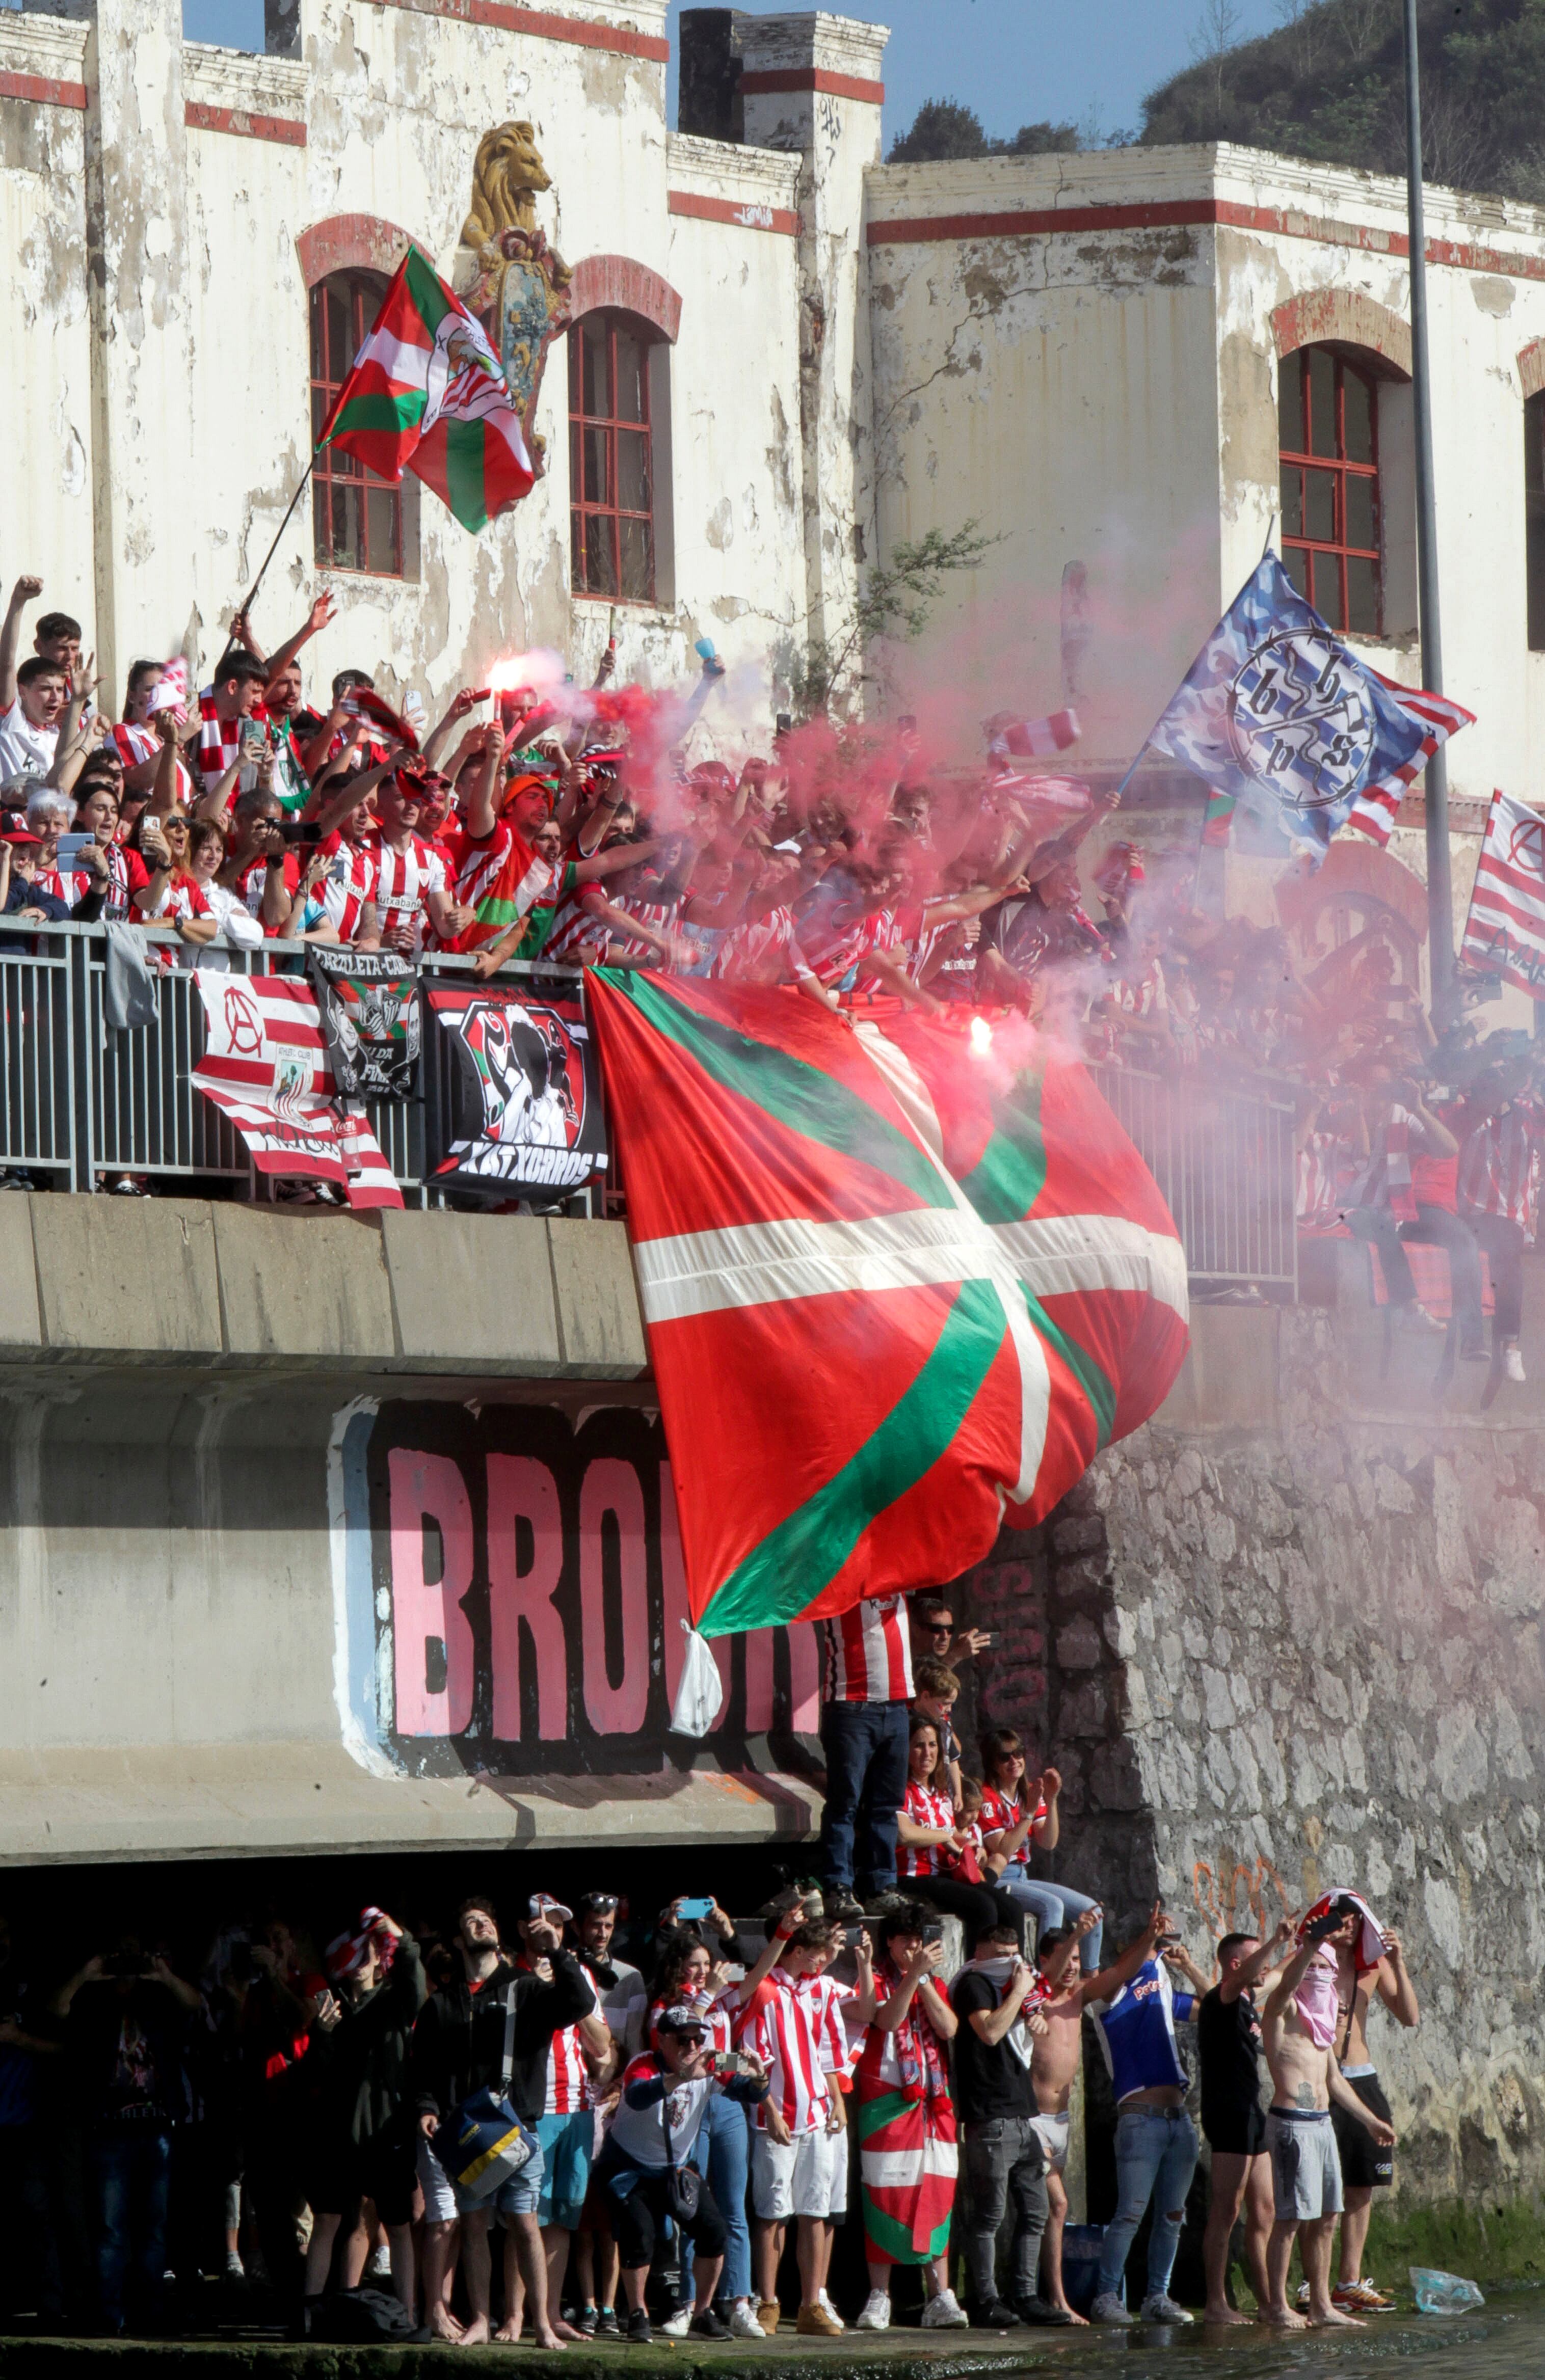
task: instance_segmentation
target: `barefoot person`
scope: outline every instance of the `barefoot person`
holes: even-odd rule
[[[1338,1995],[1342,2009],[1336,2046],[1342,2077],[1363,2105],[1387,2123],[1392,2114],[1369,2050],[1366,2023],[1376,1995],[1397,2022],[1410,2030],[1419,2022],[1419,2008],[1397,1933],[1379,1927],[1383,1950],[1372,1965],[1359,1936],[1338,1946]],[[1394,2301],[1362,2277],[1362,2266],[1375,2189],[1391,2187],[1393,2176],[1393,2147],[1380,2142],[1339,2102],[1332,2113],[1342,2166],[1344,2202],[1340,2238],[1339,2275],[1332,2302],[1345,2313],[1390,2311]]]
[[[1262,2318],[1275,2326],[1291,2329],[1313,2325],[1360,2326],[1355,2317],[1334,2307],[1328,2293],[1331,2235],[1343,2202],[1341,2168],[1330,2113],[1332,2102],[1347,2107],[1380,2143],[1393,2146],[1393,2128],[1363,2103],[1342,2077],[1334,2055],[1338,2012],[1336,1984],[1339,1945],[1350,1942],[1360,1920],[1356,1912],[1339,1919],[1333,1909],[1312,1922],[1265,2004],[1262,2018],[1263,2046],[1273,2086],[1265,2143],[1271,2163],[1274,2216],[1267,2254],[1269,2295]],[[1286,2281],[1296,2237],[1309,2293],[1308,2321],[1286,2303]]]
[[[1250,2317],[1229,2305],[1227,2274],[1232,2230],[1243,2209],[1245,2219],[1245,2268],[1259,2308],[1265,2308],[1269,2295],[1265,2256],[1273,2214],[1270,2163],[1265,2152],[1266,2119],[1261,2102],[1259,2054],[1262,2034],[1253,1989],[1281,1957],[1293,1937],[1293,1924],[1285,1918],[1267,1941],[1247,1933],[1225,1934],[1216,1948],[1221,1978],[1203,1997],[1197,2017],[1202,2130],[1211,2150],[1210,2203],[1202,2250],[1207,2290],[1204,2321],[1220,2326],[1248,2324]]]
[[[1094,2001],[1113,2002],[1153,1953],[1163,1920],[1162,1909],[1156,1905],[1148,1927],[1106,1968],[1089,1976],[1077,1973],[1082,1938],[1096,1922],[1098,1912],[1088,1910],[1074,1925],[1043,1932],[1038,1954],[1040,1973],[1052,1994],[1037,2007],[1045,2027],[1033,2043],[1031,2078],[1037,2109],[1036,2129],[1047,2156],[1048,2216],[1041,2254],[1041,2298],[1020,2304],[1021,2318],[1033,2323],[1065,2323],[1084,2327],[1084,2318],[1068,2306],[1062,2277],[1062,2248],[1068,2202],[1062,2178],[1069,2153],[1071,2089],[1081,2061],[1083,2010]]]

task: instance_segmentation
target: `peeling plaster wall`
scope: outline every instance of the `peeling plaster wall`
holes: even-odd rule
[[[0,241],[11,265],[0,293],[5,351],[18,364],[9,379],[15,449],[26,465],[14,472],[8,494],[7,564],[11,570],[46,566],[45,602],[67,602],[77,593],[89,607],[92,581],[91,395],[84,183],[86,119],[81,110],[0,99]],[[0,69],[80,86],[84,76],[85,26],[0,17]]]
[[[1121,1940],[1162,1891],[1198,1958],[1223,1931],[1271,1925],[1336,1881],[1355,1885],[1401,1934],[1424,2014],[1413,2034],[1377,2014],[1369,2045],[1395,2111],[1398,2186],[1417,2199],[1536,2192],[1545,2183],[1545,2028],[1538,1989],[1545,1937],[1539,1797],[1545,1761],[1545,1447],[1534,1411],[1498,1423],[1465,1410],[1435,1415],[1404,1381],[1381,1394],[1364,1370],[1359,1321],[1301,1308],[1271,1313],[1203,1309],[1186,1376],[1155,1421],[1103,1455],[1042,1530],[1006,1537],[960,1597],[962,1610],[1002,1634],[975,1690],[980,1718],[1027,1728],[1034,1758],[1052,1758],[1066,1779],[1057,1875],[1103,1898]]]
[[[1033,687],[1020,661],[1016,700],[1051,706],[1058,695],[1058,597],[1064,563],[1087,565],[1091,623],[1081,761],[1121,764],[1131,756],[1222,607],[1258,563],[1277,507],[1277,363],[1271,316],[1288,299],[1347,291],[1409,321],[1404,184],[1386,178],[1223,146],[874,169],[867,179],[870,225],[1031,214],[1036,226],[880,244],[869,249],[881,546],[976,516],[1006,540],[940,608],[989,650],[1007,608],[1016,661],[1029,643]],[[1526,651],[1524,449],[1518,355],[1545,326],[1545,210],[1443,190],[1428,192],[1428,237],[1444,259],[1428,266],[1446,686],[1478,715],[1449,753],[1454,795],[1486,798],[1496,783],[1533,801],[1545,795],[1545,658]],[[1381,405],[1388,637],[1367,646],[1378,667],[1403,682],[1417,681],[1410,390],[1387,383]],[[1107,206],[1144,216],[1137,228],[1090,229],[1084,212]],[[1066,233],[1043,227],[1046,212],[1075,209],[1081,221]],[[1503,271],[1496,256],[1522,259],[1529,273]]]
[[[806,605],[797,240],[746,223],[672,215],[670,188],[790,215],[800,159],[666,136],[663,63],[366,0],[302,0],[298,57],[256,57],[169,40],[164,0],[103,0],[116,12],[86,25],[35,16],[0,24],[0,63],[79,90],[109,65],[107,118],[129,131],[152,67],[164,128],[139,176],[98,172],[99,331],[90,335],[83,162],[90,111],[0,100],[0,193],[15,265],[7,288],[28,455],[44,459],[18,492],[24,552],[47,576],[47,599],[78,610],[116,680],[133,651],[174,650],[191,627],[206,665],[280,521],[310,452],[309,319],[298,235],[335,216],[364,213],[402,225],[449,277],[482,132],[508,118],[530,119],[553,188],[538,199],[539,220],[566,261],[622,255],[665,277],[683,297],[681,334],[656,370],[663,601],[618,608],[622,671],[655,683],[693,675],[692,640],[711,635],[729,665],[765,663],[786,681]],[[390,692],[416,686],[432,707],[508,650],[545,641],[572,655],[576,676],[590,674],[607,636],[607,602],[569,599],[567,351],[561,338],[549,354],[538,415],[548,471],[516,515],[472,538],[430,496],[420,501],[417,577],[404,583],[316,568],[309,498],[286,531],[259,602],[258,632],[276,642],[324,579],[339,598],[339,619],[305,655],[313,689],[347,662],[371,668]],[[664,33],[665,0],[569,0],[566,15],[657,41]],[[728,693],[712,705],[699,739],[733,714]]]

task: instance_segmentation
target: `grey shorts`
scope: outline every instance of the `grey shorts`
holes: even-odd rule
[[[1273,2107],[1267,2115],[1265,2149],[1271,2159],[1274,2214],[1277,2221],[1308,2222],[1343,2212],[1343,2194],[1340,2159],[1330,2111],[1283,2110]]]

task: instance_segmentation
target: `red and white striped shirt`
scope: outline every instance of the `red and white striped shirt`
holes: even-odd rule
[[[651,2001],[648,2014],[647,2035],[651,2049],[659,2049],[658,2020],[667,2007],[687,2007],[700,2013],[712,2050],[727,2053],[734,2046],[733,2033],[739,2004],[736,1988],[732,1985],[717,1993],[684,1990]]]
[[[794,936],[793,910],[780,905],[760,918],[742,922],[725,933],[709,967],[710,978],[722,980],[767,982],[784,979],[790,972]]]
[[[550,2116],[576,2114],[592,2109],[596,2101],[580,2039],[578,2022],[554,2032],[549,2051],[543,2114]],[[601,2003],[592,1979],[586,1975],[592,1995],[592,2013],[601,2014]],[[536,1963],[523,1955],[516,1963],[528,1972],[534,1972]]]
[[[211,791],[223,774],[235,764],[239,753],[242,727],[241,718],[224,720],[219,716],[213,686],[201,691],[199,698],[201,728],[198,749],[199,766],[204,793]]]
[[[984,1786],[978,1821],[983,1840],[1012,1830],[1019,1825],[1024,1815],[1024,1805],[991,1786]],[[1037,1829],[1047,1817],[1047,1807],[1043,1800],[1037,1803],[1030,1834],[1019,1850],[1010,1857],[1010,1866],[1025,1864]]]
[[[826,1623],[825,1700],[864,1704],[911,1700],[914,1693],[908,1630],[900,1595],[868,1598]]]
[[[376,868],[375,900],[383,929],[392,925],[407,926],[411,932],[414,955],[421,953],[430,923],[428,903],[430,892],[445,891],[445,869],[440,852],[418,835],[411,835],[402,852],[386,844],[378,832],[366,842]]]
[[[352,943],[358,932],[364,905],[376,895],[377,860],[371,844],[352,843],[335,831],[322,846],[330,856],[329,872],[313,888],[311,896],[338,932],[340,942]]]
[[[161,739],[150,726],[133,722],[118,722],[110,729],[110,738],[123,763],[126,773],[160,756]],[[191,777],[179,757],[176,766],[176,800],[186,803],[191,796]]]
[[[610,929],[585,902],[590,887],[581,886],[560,898],[555,911],[553,925],[542,952],[544,959],[572,961],[582,947],[598,947],[603,964],[610,948]]]
[[[924,1787],[909,1778],[901,1813],[922,1828],[953,1829],[955,1823],[953,1802],[949,1793]],[[939,1844],[909,1845],[898,1841],[896,1852],[897,1873],[904,1877],[926,1878],[940,1872],[942,1853],[946,1847]]]
[[[846,2049],[837,2012],[851,1992],[821,1976],[797,1978],[776,1966],[758,1989],[741,2024],[741,2046],[759,2058],[769,2074],[770,2094],[755,2111],[756,2128],[765,2130],[765,2108],[775,2104],[795,2134],[824,2129],[831,2110],[827,2073],[846,2067]]]
[[[1502,1217],[1519,1226],[1531,1245],[1536,1237],[1542,1151],[1545,1148],[1545,1108],[1532,1099],[1519,1098],[1482,1122],[1465,1138],[1458,1160],[1458,1201],[1461,1211]]]
[[[263,897],[267,878],[267,860],[260,858],[249,866],[242,875],[237,890],[249,914],[261,921]],[[283,880],[287,900],[293,903],[298,891],[299,867],[298,856],[293,849],[286,851],[283,863]],[[265,934],[277,938],[284,929],[264,925]]]

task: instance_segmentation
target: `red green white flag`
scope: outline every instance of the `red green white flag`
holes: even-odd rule
[[[703,984],[602,969],[586,978],[627,1205],[634,1265],[673,1465],[691,1621],[700,1638],[840,1613],[862,1598],[953,1579],[988,1552],[1004,1520],[1025,1526],[1045,1517],[1103,1444],[1138,1426],[1167,1394],[1187,1346],[1185,1256],[1156,1185],[1081,1068],[1033,1051],[1023,1069],[973,1051],[965,1031],[934,1021],[855,1027],[786,990]],[[701,1682],[712,1662],[688,1658],[683,1680]]]
[[[410,247],[388,289],[375,323],[362,345],[316,443],[341,448],[382,477],[397,482],[408,468],[432,489],[465,528],[475,531],[530,491],[534,475],[516,407],[500,363],[481,326],[438,277],[418,249]]]

